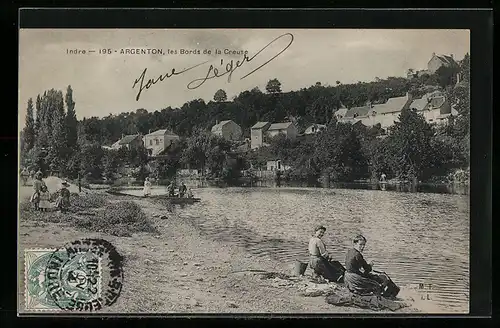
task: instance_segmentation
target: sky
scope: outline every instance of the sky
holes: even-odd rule
[[[320,82],[324,85],[335,85],[337,80],[344,84],[369,81],[390,76],[404,76],[407,68],[425,69],[432,54],[451,54],[459,61],[470,49],[469,30],[385,30],[363,29],[288,29],[284,30],[270,29],[141,29],[20,29],[19,37],[19,129],[24,126],[28,98],[34,98],[51,88],[64,91],[71,84],[78,119],[94,116],[102,117],[143,108],[149,111],[160,110],[169,106],[178,107],[191,100],[201,98],[208,102],[218,89],[225,89],[229,100],[243,91],[258,87],[263,91],[269,79],[277,78],[281,83],[283,92],[301,89]],[[247,51],[248,58],[255,57],[234,70],[230,81],[224,76],[207,80],[197,88],[189,90],[188,86],[191,81],[204,78],[212,64],[222,75],[228,62],[242,60],[243,54],[216,54],[214,49],[241,51]],[[137,100],[141,75],[146,68],[143,85],[150,79],[155,79],[175,69],[177,73],[198,64],[203,64],[185,72],[169,77],[143,90]],[[161,49],[164,54],[121,54],[121,49],[144,49],[148,48]],[[94,50],[97,52],[82,54],[67,54],[67,50]],[[201,54],[180,54],[180,49],[199,50]],[[276,55],[274,59],[243,79],[240,79]],[[112,49],[112,54],[99,54],[99,49]],[[167,54],[168,49],[177,50],[177,54]],[[212,54],[202,54],[205,49],[210,50]]]

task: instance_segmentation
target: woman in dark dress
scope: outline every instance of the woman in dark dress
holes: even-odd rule
[[[59,192],[59,196],[56,201],[56,207],[63,213],[67,212],[70,206],[70,192],[67,188],[69,187],[69,184],[65,181],[61,184],[61,188]]]
[[[373,263],[368,264],[363,257],[362,253],[366,244],[366,237],[359,235],[353,239],[353,248],[348,251],[346,257],[346,271],[344,277],[344,281],[347,288],[353,292],[362,295],[380,295],[382,292],[384,287],[379,277],[375,275],[371,274]]]

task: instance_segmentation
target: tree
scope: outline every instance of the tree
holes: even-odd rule
[[[211,173],[217,176],[221,174],[227,154],[230,150],[230,143],[222,137],[219,137],[202,130],[199,130],[194,133],[192,137],[188,138],[186,146],[182,154],[182,163],[199,168],[204,173],[207,168]]]
[[[433,153],[431,145],[431,140],[434,134],[432,127],[428,124],[423,116],[415,111],[410,109],[403,109],[399,116],[399,120],[390,129],[390,133],[387,139],[390,155],[391,170],[395,173],[398,178],[402,180],[425,180],[429,175],[429,171],[432,167],[433,159],[432,157]]]
[[[439,85],[443,88],[452,85],[456,83],[456,76],[459,70],[455,67],[442,66],[438,68],[438,70],[434,73],[437,77]]]
[[[24,145],[23,150],[26,152],[30,151],[34,146],[35,140],[35,126],[34,115],[33,102],[32,98],[29,98],[27,107],[26,122],[25,127],[23,133],[23,137]]]
[[[321,170],[331,178],[338,181],[347,181],[357,179],[365,178],[368,173],[367,161],[362,151],[361,145],[356,133],[351,124],[347,124],[332,122],[324,133],[318,135],[315,142],[315,151],[313,158]]]
[[[104,156],[102,157],[103,165],[103,174],[107,181],[112,182],[115,180],[117,172],[118,172],[118,152],[117,152],[113,150],[109,150],[104,153]]]
[[[63,95],[61,91],[58,91],[51,94],[51,99],[48,100],[51,111],[51,134],[49,152],[49,163],[51,171],[63,172],[65,169],[65,164],[68,158],[68,153],[66,133],[66,120],[64,106]]]
[[[226,92],[222,89],[219,89],[214,95],[214,100],[217,102],[223,102],[227,100],[227,96]]]
[[[70,85],[67,88],[65,99],[67,111],[66,118],[66,125],[67,147],[73,152],[77,146],[77,137],[78,139],[77,130],[77,125],[78,123],[75,110],[75,103],[73,99],[73,91]]]
[[[91,143],[82,145],[79,155],[80,171],[84,177],[94,179],[102,179],[103,167],[102,161],[104,154],[102,147],[97,143]]]
[[[470,57],[469,53],[466,53],[463,59],[460,64],[460,74],[459,72],[460,79],[461,81],[465,81],[464,80],[468,82],[470,81]]]
[[[271,94],[281,93],[281,84],[277,78],[269,80],[266,86],[266,91]]]

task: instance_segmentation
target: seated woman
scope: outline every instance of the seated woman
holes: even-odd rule
[[[70,206],[70,192],[67,188],[69,187],[69,184],[65,181],[61,184],[61,188],[59,191],[59,196],[56,201],[56,208],[60,210],[63,213],[67,212]]]
[[[362,295],[380,295],[382,292],[384,287],[379,277],[375,275],[371,274],[373,263],[368,264],[363,257],[362,253],[366,244],[366,237],[359,235],[353,239],[353,248],[348,251],[346,257],[346,271],[344,277],[344,281],[347,288],[352,292]]]
[[[323,226],[319,226],[315,228],[314,234],[311,238],[309,244],[309,248],[310,260],[309,264],[314,273],[315,277],[320,276],[330,281],[339,282],[342,280],[343,275],[344,271],[340,264],[336,265],[335,266],[335,262],[332,262],[332,257],[327,253],[325,245],[321,239],[327,229]]]

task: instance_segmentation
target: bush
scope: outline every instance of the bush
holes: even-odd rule
[[[104,232],[119,236],[125,236],[135,232],[156,232],[156,228],[153,227],[142,210],[135,202],[129,201],[123,201],[107,205],[104,209],[97,214],[95,220],[92,220],[92,226],[91,230]]]
[[[80,194],[71,193],[70,199],[71,209],[75,210],[79,210],[93,208],[98,208],[103,206],[107,204],[107,199],[106,195],[100,194],[86,194],[78,195]]]

